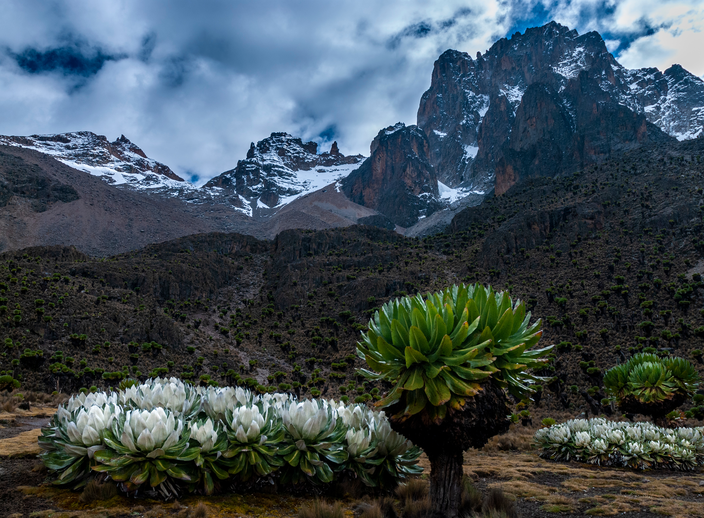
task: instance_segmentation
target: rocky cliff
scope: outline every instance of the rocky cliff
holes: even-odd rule
[[[344,177],[357,167],[364,157],[360,155],[346,156],[340,153],[336,142],[333,143],[329,152],[317,154],[317,145],[314,141],[305,143],[300,139],[285,133],[272,133],[270,137],[263,139],[256,144],[252,143],[245,159],[238,161],[236,168],[225,172],[209,181],[205,188],[217,187],[231,193],[233,203],[249,215],[256,216],[269,216],[277,209],[304,195],[315,191]]]
[[[646,143],[667,141],[667,135],[682,140],[700,136],[704,127],[704,82],[676,64],[663,73],[654,68],[629,70],[620,65],[608,51],[602,37],[596,31],[582,35],[552,21],[543,27],[533,28],[498,41],[484,54],[477,53],[475,60],[467,53],[448,50],[435,62],[430,89],[423,94],[418,111],[417,122],[427,136],[430,148],[429,159],[440,181],[451,187],[463,186],[475,190],[504,192],[520,179],[538,174],[552,175],[598,161]]]
[[[356,170],[340,182],[342,190],[351,201],[382,213],[398,226],[407,227],[416,223],[419,219],[429,215],[442,206],[439,202],[438,180],[428,158],[429,145],[424,133],[416,126],[405,126],[402,122],[379,131],[370,147],[370,157]]]

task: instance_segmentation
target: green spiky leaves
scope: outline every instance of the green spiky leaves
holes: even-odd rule
[[[629,398],[634,399],[639,403],[645,405],[655,405],[684,396],[693,394],[698,385],[698,375],[694,366],[686,360],[674,357],[662,359],[655,354],[640,353],[633,356],[628,362],[615,366],[604,374],[604,385],[609,394],[616,399],[619,403]]]
[[[522,301],[513,302],[506,292],[495,292],[491,287],[461,284],[436,293],[396,299],[386,304],[375,314],[357,347],[358,355],[367,362],[371,370],[362,369],[361,373],[370,378],[391,381],[395,386],[378,406],[387,407],[401,403],[404,409],[395,418],[404,419],[426,411],[432,421],[441,421],[450,409],[461,409],[469,398],[475,396],[481,389],[480,383],[489,377],[521,399],[531,393],[530,384],[537,379],[528,371],[548,361],[544,357],[553,346],[532,350],[542,335],[540,320],[532,324]]]

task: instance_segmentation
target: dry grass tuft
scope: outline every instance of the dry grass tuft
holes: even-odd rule
[[[482,493],[473,485],[472,480],[466,476],[463,479],[463,485],[460,515],[464,515],[469,516],[473,513],[479,512],[482,507],[484,499]]]
[[[201,502],[196,506],[192,510],[189,515],[189,518],[207,518],[208,514],[208,510],[205,504]]]
[[[502,435],[495,436],[490,439],[484,447],[482,451],[488,452],[507,451],[521,451],[525,452],[531,450],[533,445],[533,437],[536,429],[524,427],[512,427],[508,432]]]
[[[343,518],[343,510],[339,502],[337,502],[330,504],[320,500],[315,500],[312,504],[301,507],[298,513],[298,518]]]
[[[492,514],[509,518],[516,518],[516,503],[514,498],[506,494],[499,488],[491,488],[485,497],[482,506],[482,511],[484,515],[490,515]]]
[[[12,413],[16,410],[20,401],[18,399],[9,397],[3,397],[0,403],[0,408],[3,412]]]
[[[425,497],[424,499],[416,500],[408,500],[402,504],[402,513],[403,518],[427,518],[432,515],[431,506],[431,502],[429,497]]]
[[[104,501],[109,500],[119,494],[117,487],[111,482],[100,483],[95,480],[91,480],[85,487],[79,498],[81,502],[86,504],[97,501]]]
[[[362,511],[359,518],[398,518],[394,506],[394,499],[391,497],[383,497],[370,504],[363,504],[361,507]]]
[[[399,499],[403,503],[409,500],[413,501],[417,500],[421,500],[428,496],[429,492],[429,485],[428,481],[418,478],[414,478],[403,484],[399,485],[396,490],[396,494]]]

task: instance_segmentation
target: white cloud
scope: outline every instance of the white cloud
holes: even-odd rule
[[[369,142],[381,127],[400,121],[413,124],[420,97],[429,84],[434,60],[447,48],[482,50],[504,31],[509,19],[499,20],[507,10],[497,2],[457,0],[429,3],[420,0],[379,2],[368,0],[290,2],[278,0],[253,3],[223,1],[151,3],[129,0],[107,3],[75,0],[67,2],[8,2],[0,22],[0,44],[15,54],[29,48],[42,51],[72,44],[125,58],[106,62],[95,76],[81,82],[58,73],[30,74],[21,70],[6,55],[0,67],[0,109],[13,115],[0,120],[0,134],[44,133],[86,129],[115,138],[123,133],[146,150],[147,154],[172,166],[179,174],[195,173],[207,178],[234,166],[251,143],[275,131],[287,131],[310,140],[331,126],[343,153],[368,153]]]
[[[262,139],[274,131],[286,131],[310,140],[331,127],[343,153],[368,153],[369,142],[381,128],[398,121],[414,123],[421,93],[429,86],[434,60],[447,48],[481,53],[522,20],[531,20],[537,0],[390,0],[382,3],[372,0],[328,0],[236,2],[225,0],[146,2],[135,0],[96,2],[88,0],[7,0],[0,9],[0,51],[0,134],[23,134],[89,130],[115,139],[122,133],[142,147],[148,155],[167,164],[184,177],[195,173],[206,179],[234,166],[245,154],[250,142]],[[656,66],[663,68],[676,61],[698,75],[704,72],[698,49],[704,48],[701,9],[695,1],[611,0],[549,1],[543,10],[550,17],[581,32],[598,29],[608,36],[609,49],[622,51],[620,59],[629,67]],[[91,77],[80,78],[55,71],[33,75],[18,67],[12,56],[31,48],[40,52],[64,47],[78,49],[86,54],[116,56]],[[630,45],[623,43],[642,26],[644,19],[658,29],[650,35],[639,34]]]

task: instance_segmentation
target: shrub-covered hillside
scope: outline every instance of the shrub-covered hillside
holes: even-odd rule
[[[564,177],[536,179],[457,215],[446,232],[417,241],[372,226],[320,231],[285,231],[271,243],[235,234],[206,234],[187,237],[110,258],[91,258],[72,248],[52,247],[36,248],[0,255],[0,372],[18,378],[26,388],[67,391],[90,386],[115,386],[121,378],[170,374],[205,383],[239,383],[255,387],[370,400],[386,389],[356,377],[355,342],[375,308],[393,296],[438,289],[459,281],[488,283],[526,301],[536,317],[544,319],[544,344],[557,343],[554,363],[542,373],[551,378],[538,400],[549,405],[601,413],[603,371],[637,351],[681,355],[701,364],[704,347],[704,193],[704,139],[639,151]]]

